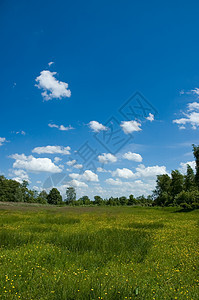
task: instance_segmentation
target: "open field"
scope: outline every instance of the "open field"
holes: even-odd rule
[[[0,299],[22,299],[26,300],[33,299],[65,299],[70,300],[89,299],[199,299],[199,211],[185,212],[177,212],[176,208],[108,207],[58,207],[27,205],[0,204]]]

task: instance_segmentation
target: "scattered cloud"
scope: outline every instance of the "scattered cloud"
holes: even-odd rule
[[[88,181],[97,182],[99,181],[98,177],[99,176],[90,170],[86,170],[83,174],[73,173],[69,174],[69,177],[73,178],[71,179],[83,180]]]
[[[181,130],[184,129],[186,129],[186,125],[189,124],[190,124],[195,131],[199,125],[199,103],[197,102],[187,103],[187,111],[182,113],[185,117],[178,119],[173,120],[173,123],[177,124]],[[199,89],[198,90],[199,92]]]
[[[37,147],[32,150],[33,153],[42,154],[58,154],[69,155],[70,153],[71,148],[69,146],[65,147],[61,146],[47,146],[43,147]]]
[[[58,80],[54,77],[57,73],[58,72],[51,72],[47,70],[43,70],[37,78],[35,79],[37,83],[35,86],[43,90],[42,95],[45,101],[51,100],[54,98],[60,99],[62,98],[69,97],[71,96],[71,92],[68,88],[68,83],[63,82]]]
[[[199,88],[194,88],[196,89],[191,90],[192,93],[197,95],[198,97],[199,95]]]
[[[98,177],[99,176],[90,170],[86,170],[83,174],[82,176],[86,181],[90,181],[97,182],[99,181]]]
[[[0,146],[1,146],[6,142],[6,138],[4,138],[0,137]]]
[[[145,118],[148,120],[152,122],[153,120],[154,122],[154,115],[150,113],[149,112],[149,116]]]
[[[103,125],[100,123],[96,121],[90,121],[88,125],[92,130],[94,132],[98,132],[107,130],[108,128]]]
[[[17,169],[19,170],[12,170],[12,177],[13,175],[15,176],[11,179],[18,181],[16,182],[22,183],[23,181],[24,180],[28,182],[29,184],[30,182],[29,177],[27,173],[25,173],[27,172],[21,169]]]
[[[54,163],[57,163],[61,161],[62,159],[58,157],[55,157],[54,159]]]
[[[103,173],[111,172],[111,171],[103,169],[104,168],[99,167],[98,166],[97,171]]]
[[[117,160],[116,156],[115,156],[110,153],[103,153],[103,154],[98,156],[98,159],[100,163],[102,163],[106,164],[110,162],[113,163],[117,161]]]
[[[75,129],[70,125],[66,127],[63,125],[58,126],[60,125],[58,125],[49,123],[48,126],[51,128],[56,128],[60,130],[61,131],[67,131]]]
[[[73,166],[76,162],[76,160],[72,160],[65,163],[69,166]]]
[[[31,155],[29,156],[27,156],[23,154],[19,155],[20,154],[14,154],[10,156],[13,159],[15,159],[15,162],[13,164],[13,168],[20,169],[25,169],[26,171],[35,172],[43,172],[58,173],[62,172],[62,169],[54,164],[49,158],[36,158]]]
[[[184,163],[182,161],[180,164],[179,171],[184,174],[186,174],[187,170],[187,165],[190,165],[193,170],[195,171],[196,164],[195,161],[188,161]]]
[[[53,63],[54,65],[54,62],[49,62],[48,64],[49,68]]]
[[[81,164],[77,164],[73,166],[74,168],[78,169],[82,169],[83,167],[83,165]]]
[[[74,179],[70,181],[70,185],[76,187],[88,187],[88,185],[84,182],[79,181],[79,180]]]
[[[138,177],[144,177],[142,178],[149,177],[156,177],[158,175],[168,174],[166,170],[166,167],[165,166],[161,166],[155,165],[157,166],[146,167],[142,164],[140,164],[136,169],[136,173],[134,174]]]
[[[123,182],[117,178],[118,179],[109,178],[105,180],[105,182],[111,185],[115,185],[113,186],[117,185],[116,186],[124,184],[123,183]]]
[[[120,125],[125,134],[128,134],[134,132],[141,131],[142,129],[140,128],[141,124],[136,121],[132,121],[134,120],[130,121],[122,121]]]
[[[112,176],[116,177],[125,178],[126,178],[126,179],[135,177],[135,174],[129,169],[125,168],[121,169],[117,168],[116,170],[112,172]]]
[[[143,159],[141,155],[136,153],[133,153],[129,151],[130,152],[128,152],[124,154],[123,153],[123,158],[127,159],[128,160],[138,162],[142,162],[142,158]]]

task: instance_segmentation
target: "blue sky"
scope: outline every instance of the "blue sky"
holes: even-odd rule
[[[31,188],[40,190],[44,187],[49,189],[54,185],[63,193],[68,185],[75,186],[78,196],[85,195],[99,195],[103,197],[129,195],[149,194],[154,187],[157,174],[170,173],[172,169],[184,170],[188,161],[194,167],[191,143],[199,144],[198,128],[199,124],[199,42],[198,38],[199,24],[198,14],[199,6],[197,1],[166,2],[152,1],[36,1],[0,1],[0,23],[1,45],[0,51],[1,75],[0,161],[0,172],[7,177],[19,180],[28,179]],[[86,159],[80,155],[82,148],[86,145],[90,147],[91,152]],[[126,112],[131,108],[131,114],[121,114],[121,106],[125,106]],[[118,132],[112,142],[111,128]],[[145,111],[135,107],[141,105],[149,109]]]

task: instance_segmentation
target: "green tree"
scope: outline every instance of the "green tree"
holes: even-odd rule
[[[73,204],[74,202],[75,200],[76,202],[76,192],[74,187],[68,187],[66,191],[66,203],[69,204]]]
[[[62,203],[62,197],[60,193],[56,188],[52,188],[47,197],[47,200],[49,204],[58,205]]]
[[[94,196],[94,204],[97,205],[102,205],[103,203],[103,199],[99,196],[95,195],[97,196]]]
[[[195,159],[196,165],[196,169],[195,182],[198,189],[199,189],[199,146],[195,146],[193,143],[192,147],[193,145],[193,152]]]
[[[184,177],[184,187],[185,191],[190,191],[196,188],[195,179],[195,175],[193,170],[189,164],[187,164],[187,172],[185,176]]]
[[[120,197],[119,198],[120,205],[127,205],[128,201],[128,199],[124,196]]]
[[[171,173],[171,196],[174,201],[175,195],[176,197],[178,193],[179,194],[182,190],[183,192],[184,176],[177,170],[173,170]]]
[[[168,174],[162,174],[164,175],[157,175],[156,186],[155,190],[153,192],[153,196],[155,200],[154,201],[155,205],[160,205],[160,206],[169,204],[170,200],[171,179]]]
[[[133,195],[132,194],[129,196],[128,205],[132,206],[130,205],[136,205],[137,203],[137,201]]]
[[[82,204],[83,202],[83,205],[89,205],[91,201],[90,201],[89,197],[85,195],[86,196],[82,196],[79,200]]]
[[[42,190],[37,198],[37,202],[42,204],[46,204],[47,202],[47,197],[48,195],[46,191],[44,189],[43,192]]]

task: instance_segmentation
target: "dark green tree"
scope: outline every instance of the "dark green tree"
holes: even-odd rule
[[[171,173],[171,196],[174,201],[175,196],[178,196],[176,195],[183,191],[184,176],[177,170],[173,170]]]
[[[58,205],[62,203],[62,197],[60,193],[56,188],[52,188],[47,197],[47,200],[49,204]]]
[[[193,170],[189,164],[187,164],[187,172],[185,176],[184,177],[184,187],[185,191],[191,191],[196,188],[195,179],[195,175]]]
[[[102,205],[103,203],[103,199],[99,196],[95,195],[97,196],[94,196],[94,204],[97,205]]]
[[[199,189],[199,146],[195,146],[193,143],[192,147],[193,145],[193,153],[195,158],[196,166],[195,182],[198,189]]]
[[[132,206],[130,205],[136,205],[137,203],[137,201],[133,195],[132,194],[129,196],[128,205]]]
[[[153,192],[154,203],[155,205],[159,205],[161,206],[166,204],[166,205],[170,203],[170,199],[171,199],[170,195],[171,183],[171,179],[168,174],[165,174],[161,175],[157,175],[156,186],[155,190]]]
[[[68,187],[66,191],[66,203],[69,204],[73,204],[74,202],[75,200],[76,202],[76,192],[74,187]]]

